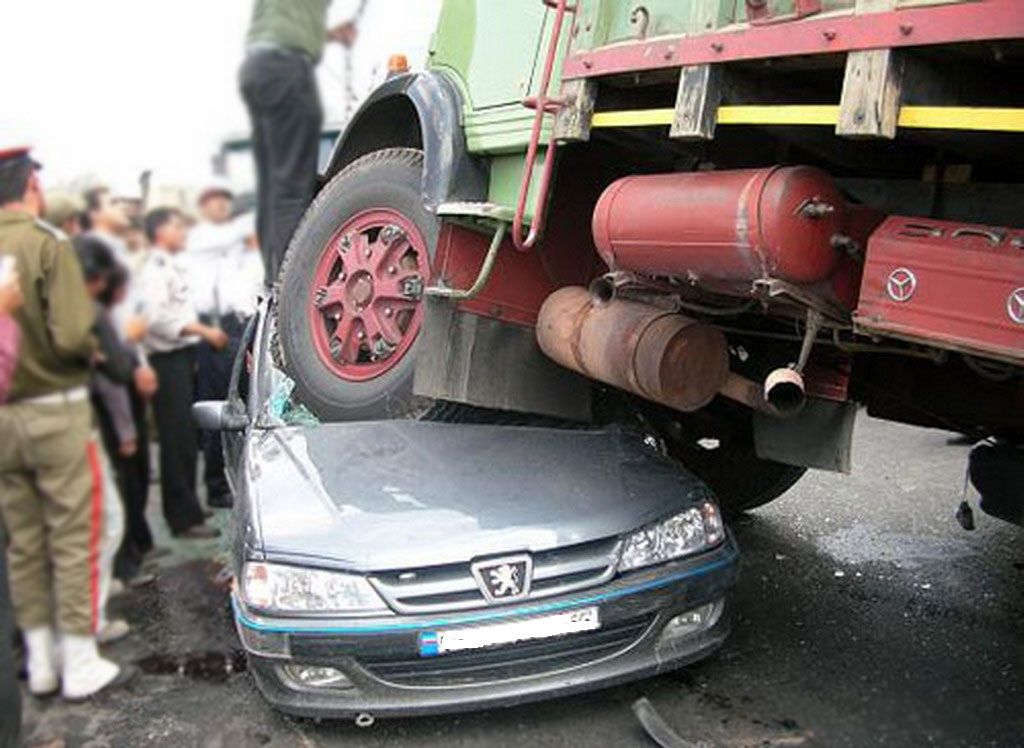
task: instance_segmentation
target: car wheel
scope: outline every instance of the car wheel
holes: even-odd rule
[[[423,160],[422,151],[400,148],[372,152],[349,165],[325,186],[307,212],[292,241],[281,269],[277,327],[283,362],[302,402],[322,420],[333,421],[407,417],[427,410],[431,401],[413,397],[412,382],[424,313],[423,292],[429,284],[440,224],[425,207],[421,195]]]

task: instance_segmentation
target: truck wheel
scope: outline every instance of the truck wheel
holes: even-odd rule
[[[805,474],[806,468],[758,458],[755,449],[752,418],[748,412],[728,404],[721,408],[717,402],[707,409],[707,418],[696,419],[678,418],[660,411],[652,420],[664,438],[668,454],[705,482],[714,492],[725,515],[735,515],[762,506],[783,495]]]
[[[438,238],[439,222],[424,206],[421,195],[422,153],[417,150],[398,148],[374,152],[357,160],[335,176],[312,203],[293,239],[281,269],[277,327],[285,366],[303,403],[322,420],[332,421],[403,417],[417,414],[431,403],[413,398],[412,385],[419,333],[423,320],[423,293],[431,279],[431,266]]]
[[[723,454],[712,457],[705,455],[676,455],[679,460],[709,485],[715,493],[724,513],[728,516],[734,516],[764,505],[785,494],[806,472],[806,468],[761,459],[752,450],[728,450]]]

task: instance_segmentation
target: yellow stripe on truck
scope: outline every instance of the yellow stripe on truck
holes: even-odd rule
[[[914,129],[933,129],[1002,132],[1024,132],[1024,109],[996,108],[903,106],[898,121],[900,127]],[[727,105],[718,108],[718,125],[757,125],[770,126],[799,125],[836,126],[840,107],[833,105],[801,105],[779,106],[747,105]],[[594,113],[592,127],[599,128],[670,126],[674,116],[674,109],[650,109],[600,112]]]
[[[898,122],[900,127],[913,128],[985,131],[1010,132],[1024,132],[1024,109],[908,106],[902,108]]]

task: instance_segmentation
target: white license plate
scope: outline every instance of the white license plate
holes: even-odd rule
[[[523,641],[550,638],[599,629],[600,624],[598,607],[594,606],[555,614],[499,623],[445,630],[421,632],[419,636],[419,648],[421,656],[430,657],[452,652],[480,649],[493,646],[505,645]]]

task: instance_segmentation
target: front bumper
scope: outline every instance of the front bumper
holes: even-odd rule
[[[337,620],[268,618],[253,615],[234,598],[236,623],[257,684],[266,699],[279,710],[299,716],[345,718],[368,712],[376,717],[445,713],[515,704],[596,689],[657,674],[705,657],[720,646],[729,632],[729,617],[725,597],[738,575],[738,552],[731,536],[724,545],[700,556],[629,574],[604,585],[560,598],[437,616]],[[597,631],[437,657],[420,656],[419,633],[591,607],[597,605],[602,626]],[[297,684],[282,669],[289,664],[336,668],[351,681],[347,688],[315,688]],[[677,615],[714,602],[721,613],[697,631],[676,636],[665,634],[666,625]]]

